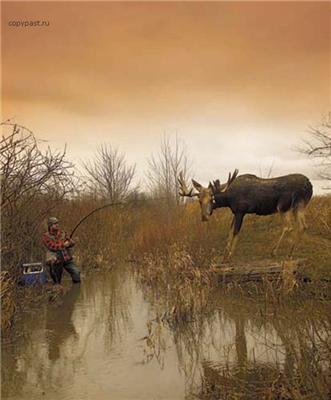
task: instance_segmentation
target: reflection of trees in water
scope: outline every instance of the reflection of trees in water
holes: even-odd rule
[[[70,358],[72,353],[66,352],[66,357],[60,361],[60,369],[57,361],[62,357],[61,348],[66,342],[70,341],[70,346],[74,349],[75,343],[79,338],[72,320],[72,316],[75,306],[76,301],[80,294],[80,286],[74,286],[61,298],[61,304],[53,305],[46,307],[40,307],[39,312],[29,310],[29,312],[21,322],[21,325],[15,327],[15,332],[21,331],[22,335],[17,338],[12,339],[10,346],[4,349],[2,363],[3,367],[2,370],[8,371],[8,376],[3,376],[3,393],[7,396],[17,396],[20,391],[33,398],[36,393],[48,392],[52,387],[57,388],[62,384],[61,379],[66,375],[69,382],[73,372],[73,367]]]
[[[146,289],[145,294],[149,301],[157,301],[156,313],[172,333],[177,352],[180,369],[185,374],[188,394],[194,394],[206,399],[245,398],[249,399],[264,398],[275,398],[286,394],[289,398],[328,399],[330,394],[331,327],[330,306],[317,302],[298,299],[278,304],[262,302],[247,298],[241,293],[223,295],[213,289],[195,288],[195,295],[189,299],[198,302],[202,298],[206,299],[202,307],[191,306],[192,314],[183,318],[172,311],[183,308],[168,300],[169,289],[161,284],[157,287]],[[182,301],[181,295],[176,300]],[[171,310],[167,309],[171,303]]]
[[[93,298],[89,300],[94,302],[93,310],[95,317],[94,326],[98,326],[98,330],[104,337],[105,351],[109,351],[113,345],[115,341],[120,341],[124,334],[132,325],[130,310],[132,298],[132,283],[131,276],[123,271],[124,266],[121,266],[113,268],[109,273],[95,279],[91,279],[87,291],[93,294]]]
[[[286,355],[284,366],[284,375],[288,384],[294,387],[299,387],[300,393],[313,394],[313,398],[328,399],[331,397],[331,327],[330,306],[321,304],[308,303],[305,307],[297,309],[291,313],[281,314],[274,319],[273,324],[283,343]]]
[[[9,337],[3,338],[1,344],[2,348],[1,355],[1,395],[7,397],[18,395],[22,392],[24,383],[30,379],[30,373],[34,357],[42,358],[43,350],[41,347],[37,353],[33,343],[32,334],[34,333],[42,337],[44,330],[45,323],[44,306],[38,309],[34,309],[23,319],[16,322],[15,329],[11,332]],[[41,366],[38,371],[38,374],[42,372],[43,367]]]
[[[245,321],[242,315],[237,315],[232,319],[234,319],[235,327],[235,345],[237,358],[237,362],[241,370],[245,370],[245,368],[247,364],[248,359],[247,358],[247,344],[245,332]]]
[[[72,313],[70,309],[75,307],[72,301],[65,315],[65,320],[61,323],[61,309],[59,313],[59,318],[54,318],[54,315],[50,314],[52,324],[54,328],[50,336],[53,340],[48,342],[49,346],[49,358],[51,362],[44,380],[52,382],[55,387],[60,383],[63,387],[64,382],[72,383],[77,368],[85,363],[88,358],[87,354],[95,343],[101,342],[105,352],[109,352],[115,341],[120,341],[122,336],[130,322],[129,308],[130,304],[130,285],[125,274],[118,269],[113,269],[107,273],[89,275],[82,286],[82,294],[83,307],[78,309],[73,320],[69,318]],[[58,345],[52,350],[54,342]],[[63,323],[66,329],[61,329]],[[55,362],[58,357],[59,361]]]
[[[180,292],[177,286],[167,285],[163,286],[163,281],[158,286],[142,285],[142,290],[146,299],[152,306],[151,323],[153,320],[155,327],[153,334],[153,340],[147,340],[147,345],[150,349],[151,354],[157,355],[157,359],[162,366],[163,362],[162,353],[162,348],[166,349],[168,346],[164,344],[165,339],[161,337],[156,337],[158,333],[164,337],[167,337],[170,331],[176,349],[178,360],[178,369],[184,374],[187,388],[193,387],[201,373],[201,364],[204,358],[204,350],[206,340],[217,341],[213,328],[216,319],[215,310],[211,305],[213,303],[210,291],[207,287],[202,288],[197,285],[189,287],[182,286]],[[158,329],[159,324],[162,324],[163,329]],[[146,338],[150,339],[150,334]]]
[[[330,309],[321,304],[302,302],[295,304],[281,305],[271,310],[271,316],[261,312],[261,305],[257,302],[251,301],[241,302],[234,298],[223,301],[223,310],[235,323],[235,337],[237,360],[232,366],[219,363],[205,363],[203,367],[203,385],[200,393],[202,398],[211,398],[216,395],[221,399],[227,399],[226,394],[241,396],[248,399],[265,398],[278,398],[277,396],[286,395],[290,398],[328,399],[330,395],[330,382],[331,338]],[[247,358],[247,339],[252,333],[256,344],[263,344],[265,348],[275,352],[281,353],[280,364],[262,359]],[[263,338],[264,332],[274,329],[274,334]],[[245,329],[245,319],[250,325],[250,329]],[[278,337],[281,341],[281,346],[274,342]],[[255,328],[261,329],[260,334]]]
[[[203,321],[193,321],[195,322],[181,324],[181,327],[172,325],[174,340],[179,362],[180,369],[184,372],[186,384],[186,387],[191,387],[194,385],[197,378],[200,374],[200,365],[203,359],[203,340],[206,334],[207,326]]]
[[[92,344],[99,338],[106,351],[109,351],[116,340],[120,340],[125,330],[130,324],[130,316],[129,312],[131,287],[125,274],[119,271],[113,270],[101,276],[92,275],[85,280],[81,287],[77,285],[71,287],[61,300],[61,304],[43,307],[43,313],[39,312],[32,316],[25,317],[20,327],[22,336],[6,344],[2,356],[2,391],[5,396],[17,396],[20,390],[26,397],[32,398],[38,393],[56,391],[59,387],[70,386],[74,380],[75,373],[85,361],[86,352],[91,350]]]

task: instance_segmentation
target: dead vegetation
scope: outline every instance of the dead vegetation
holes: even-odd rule
[[[320,178],[326,181],[331,181],[331,112],[327,113],[329,114],[323,117],[320,123],[309,128],[310,140],[306,141],[305,147],[300,149],[301,152],[305,154],[309,157],[317,161],[320,168],[320,172],[319,174]],[[327,190],[331,188],[326,185]]]
[[[111,267],[121,260],[134,261],[134,271],[146,297],[155,307],[155,317],[147,324],[145,362],[155,359],[162,365],[166,345],[163,335],[164,331],[171,332],[175,341],[181,369],[195,398],[208,399],[262,398],[267,399],[299,399],[327,398],[330,394],[330,332],[331,226],[331,196],[315,196],[307,209],[308,231],[297,247],[294,256],[304,260],[303,270],[311,282],[298,291],[290,273],[284,284],[272,284],[267,280],[259,284],[245,286],[234,283],[220,287],[216,284],[215,267],[222,258],[232,217],[228,209],[215,212],[208,223],[201,223],[199,205],[193,202],[182,204],[174,194],[174,169],[178,169],[178,163],[170,164],[172,154],[166,146],[164,150],[165,169],[162,180],[153,180],[160,197],[150,198],[125,191],[126,205],[105,209],[94,215],[77,231],[76,260],[85,273]],[[39,239],[45,228],[45,219],[50,213],[58,216],[63,227],[69,232],[82,217],[107,201],[100,191],[77,191],[74,186],[73,166],[66,160],[65,153],[41,152],[32,133],[24,128],[9,124],[12,133],[1,141],[2,203],[2,263],[1,284],[2,330],[10,327],[20,304],[36,301],[46,295],[52,302],[62,297],[62,289],[44,290],[27,289],[19,290],[17,284],[22,261],[42,261],[44,252]],[[270,258],[271,250],[282,229],[282,221],[278,214],[260,218],[248,215],[231,266],[254,262],[263,263]],[[276,330],[285,350],[285,363],[277,366],[251,360],[247,356],[247,332]],[[216,363],[206,358],[202,350],[206,332],[216,332],[226,321],[230,321],[235,331],[235,342],[232,347],[217,350],[230,354],[235,347],[235,361],[226,358]],[[286,263],[291,243],[283,242],[275,262]],[[201,374],[199,387],[195,386],[197,372]],[[185,154],[178,153],[178,160],[186,162]]]
[[[143,208],[135,217],[146,223],[137,224],[137,228],[133,233],[133,252],[137,257],[142,255],[153,254],[157,257],[161,254],[167,254],[169,248],[174,245],[187,251],[193,261],[193,265],[201,270],[209,267],[213,264],[220,264],[227,238],[228,230],[231,223],[231,213],[227,210],[216,211],[208,223],[201,223],[198,206],[195,202],[175,208],[161,208],[159,204]],[[295,251],[293,258],[304,259],[306,273],[313,279],[317,279],[321,277],[330,277],[331,271],[330,267],[331,253],[331,234],[330,230],[331,218],[331,196],[321,196],[313,198],[307,210],[307,222],[309,227],[307,232]],[[292,240],[283,243],[279,250],[279,254],[276,258],[272,258],[271,253],[273,245],[277,240],[282,229],[282,222],[279,215],[260,217],[248,215],[243,231],[238,240],[238,253],[233,256],[232,265],[249,263],[253,261],[261,262],[265,260],[280,262],[287,259]]]
[[[5,328],[11,325],[13,317],[20,304],[18,296],[17,284],[20,273],[20,267],[23,262],[28,262],[42,255],[42,249],[40,245],[40,236],[44,228],[42,224],[46,216],[62,203],[66,197],[74,191],[74,184],[73,165],[67,160],[65,151],[53,151],[49,148],[44,151],[40,150],[39,143],[32,132],[25,127],[7,122],[1,124],[4,131],[0,144],[1,184],[1,257],[2,279],[1,291],[2,305],[2,327]]]
[[[205,362],[202,366],[202,382],[199,392],[199,399],[229,399],[238,398],[253,399],[257,398],[266,399],[328,399],[331,391],[330,368],[330,325],[329,308],[324,304],[320,304],[317,311],[316,304],[305,300],[288,301],[276,307],[272,303],[264,309],[263,304],[253,299],[246,300],[238,292],[236,296],[228,296],[222,299],[224,312],[233,322],[235,327],[235,350],[236,356],[232,361],[228,359],[221,362]],[[252,357],[248,340],[251,336],[262,341],[266,350],[280,355],[278,363],[268,362],[256,354]],[[280,339],[280,343],[274,343],[274,334]]]
[[[75,250],[77,262],[85,272],[108,267],[120,260],[135,260],[143,280],[150,280],[150,285],[171,275],[175,284],[172,292],[180,291],[190,304],[192,287],[208,287],[212,285],[210,271],[222,258],[232,217],[230,210],[217,210],[208,223],[201,223],[198,203],[192,202],[186,204],[178,203],[178,197],[174,197],[175,201],[169,201],[169,197],[176,195],[176,171],[184,167],[188,168],[188,158],[183,148],[177,144],[176,151],[172,151],[169,141],[164,139],[160,159],[154,158],[154,166],[158,165],[159,181],[155,175],[153,181],[159,188],[156,192],[169,194],[161,197],[149,197],[129,191],[129,185],[135,171],[131,169],[125,185],[126,205],[105,209],[91,216],[77,232],[78,241]],[[65,152],[41,151],[38,142],[30,130],[15,124],[2,124],[7,133],[1,140],[2,206],[2,271],[7,273],[3,286],[5,298],[15,287],[22,262],[43,261],[44,251],[39,239],[46,228],[46,219],[50,214],[58,216],[64,229],[69,232],[82,217],[109,200],[106,193],[95,195],[98,189],[85,191],[83,187],[77,186],[74,166],[67,160]],[[294,256],[305,260],[305,271],[314,283],[331,278],[331,215],[331,196],[314,197],[307,211],[308,232],[297,248]],[[238,242],[238,251],[233,258],[233,265],[255,261],[262,262],[270,257],[271,249],[281,232],[282,224],[279,216],[256,217],[248,215]],[[280,249],[279,255],[275,260],[281,262],[286,259],[290,244],[284,242]],[[18,308],[5,300],[7,311],[3,314],[6,319]],[[10,297],[15,304],[14,293]],[[170,186],[166,186],[167,181],[172,182]],[[10,325],[4,321],[3,327]]]
[[[215,213],[207,225],[200,222],[198,206],[193,203],[181,207],[158,212],[152,206],[143,208],[137,218],[150,219],[150,224],[137,224],[132,243],[136,257],[135,268],[147,300],[155,305],[155,317],[148,322],[145,340],[146,362],[155,358],[162,367],[164,352],[167,346],[165,332],[171,332],[175,341],[181,369],[185,375],[189,393],[186,398],[215,399],[307,399],[329,399],[331,389],[330,372],[331,347],[330,292],[331,240],[329,225],[331,221],[330,207],[331,197],[314,197],[309,207],[307,215],[309,230],[296,250],[295,256],[299,256],[303,264],[302,271],[311,282],[299,284],[293,277],[292,268],[295,262],[287,259],[289,243],[284,243],[280,249],[280,255],[275,259],[269,258],[273,243],[269,240],[270,236],[276,240],[282,228],[282,222],[278,215],[262,218],[249,216],[245,228],[247,233],[239,239],[238,252],[234,257],[232,266],[248,263],[278,262],[284,266],[284,273],[280,280],[248,283],[244,284],[232,282],[223,286],[215,285],[215,264],[219,264],[226,239],[226,235],[231,219],[230,213],[224,212]],[[248,336],[261,341],[271,333],[280,339],[281,345],[268,340],[263,342],[264,347],[276,353],[281,352],[281,362],[274,364],[249,357]],[[220,361],[209,360],[203,349],[205,342],[219,343],[227,333],[218,331],[227,324],[235,333],[235,340],[226,347],[216,348],[217,354],[224,354]]]
[[[167,346],[167,332],[171,332],[175,341],[181,369],[185,375],[190,396],[204,400],[245,398],[246,399],[328,399],[330,395],[331,325],[329,300],[317,300],[300,292],[288,291],[286,287],[273,286],[267,282],[248,286],[234,285],[219,287],[213,285],[212,275],[207,268],[202,271],[193,268],[191,256],[175,247],[170,249],[167,257],[147,258],[139,268],[139,276],[147,300],[154,305],[155,317],[147,323],[146,347],[145,352],[147,362],[154,358],[163,366],[163,356]],[[267,362],[264,353],[271,353],[276,360]]]

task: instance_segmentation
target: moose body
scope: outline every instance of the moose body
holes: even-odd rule
[[[254,175],[246,174],[237,177],[225,192],[214,192],[214,204],[213,208],[228,207],[232,210],[233,214],[246,214],[269,215],[278,212],[285,212],[307,204],[312,196],[312,186],[308,178],[300,174],[292,174],[280,177],[268,179],[259,178]]]
[[[304,210],[311,198],[313,191],[312,186],[308,178],[301,174],[292,174],[275,178],[265,179],[250,174],[246,174],[238,176],[238,169],[233,174],[229,174],[228,182],[222,185],[218,180],[211,184],[206,188],[202,187],[197,181],[192,180],[193,185],[197,192],[193,194],[193,188],[188,190],[181,174],[179,180],[182,196],[198,196],[201,208],[202,221],[207,221],[212,214],[214,209],[225,207],[229,207],[234,215],[229,238],[224,257],[231,257],[237,240],[237,236],[240,231],[245,214],[270,215],[278,212],[285,216],[285,223],[282,234],[273,249],[273,254],[275,254],[285,234],[293,229],[291,218],[293,215],[297,228],[297,235],[292,247],[290,255],[292,253],[301,233],[306,229],[306,225],[304,215]]]

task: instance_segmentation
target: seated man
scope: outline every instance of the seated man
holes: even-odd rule
[[[73,283],[80,283],[80,272],[73,260],[70,249],[75,245],[74,241],[69,237],[67,233],[59,229],[58,222],[60,221],[54,217],[50,217],[48,221],[48,232],[44,233],[43,238],[43,243],[47,249],[46,258],[46,263],[50,268],[50,274],[55,284],[61,284],[63,269],[64,268],[71,276]]]

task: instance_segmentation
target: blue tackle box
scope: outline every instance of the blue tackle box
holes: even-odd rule
[[[47,276],[42,263],[26,263],[22,264],[22,283],[27,286],[29,286],[37,284],[41,284],[41,285],[45,284],[47,280]]]

